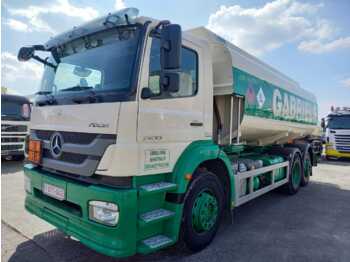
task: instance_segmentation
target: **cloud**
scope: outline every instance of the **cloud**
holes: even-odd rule
[[[344,38],[339,38],[335,40],[327,42],[324,42],[320,40],[303,41],[298,45],[298,49],[302,51],[319,54],[319,53],[323,53],[330,52],[341,49],[350,48],[350,37],[346,37]]]
[[[24,23],[18,20],[12,19],[8,19],[6,23],[11,29],[18,31],[25,32],[29,32],[31,31],[27,24]]]
[[[313,41],[317,41],[320,43],[331,43],[338,30],[331,22],[318,16],[318,12],[323,6],[322,4],[302,3],[295,0],[274,0],[259,8],[244,8],[238,5],[227,6],[223,5],[214,13],[209,16],[207,27],[211,30],[242,48],[256,55],[260,55],[289,43],[295,42],[300,43],[300,49],[307,52],[310,51],[307,47],[302,47]],[[333,49],[326,46],[326,50]]]
[[[114,6],[116,10],[118,10],[126,8],[126,4],[125,4],[124,0],[115,0],[115,4]]]
[[[67,0],[56,0],[56,2],[44,6],[34,5],[21,9],[8,9],[11,15],[19,16],[23,17],[27,19],[29,24],[28,27],[29,27],[36,31],[44,32],[48,32],[52,34],[56,33],[54,29],[42,18],[42,15],[49,14],[59,14],[64,15],[70,17],[74,17],[79,18],[84,21],[87,21],[97,17],[98,13],[94,8],[90,7],[78,7],[73,5]]]
[[[350,88],[350,77],[345,79],[344,79],[340,81],[341,85],[345,87]]]
[[[2,78],[3,82],[7,84],[7,83],[14,82],[19,79],[31,80],[35,80],[37,81],[41,78],[43,70],[43,65],[33,62],[34,61],[20,62],[18,61],[15,55],[9,52],[3,52],[1,56],[1,60]]]

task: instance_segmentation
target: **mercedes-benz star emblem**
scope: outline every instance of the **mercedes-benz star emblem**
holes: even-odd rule
[[[50,145],[50,150],[53,157],[56,158],[60,157],[60,156],[62,153],[63,138],[61,134],[59,133],[54,133],[51,138]]]

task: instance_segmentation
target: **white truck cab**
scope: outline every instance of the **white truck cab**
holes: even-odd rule
[[[332,107],[331,112],[324,118],[322,120],[321,124],[323,129],[325,146],[325,154],[326,158],[332,159],[345,158],[350,158],[350,108],[344,107],[342,108],[338,107],[336,108]]]
[[[8,94],[2,94],[1,99],[1,157],[7,159],[23,159],[25,154],[25,141],[28,134],[28,128],[30,117],[30,102],[27,98],[20,96]]]

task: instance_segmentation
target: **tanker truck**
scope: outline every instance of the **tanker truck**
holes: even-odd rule
[[[173,245],[181,239],[189,250],[196,251],[203,249],[214,239],[224,212],[228,212],[276,188],[292,195],[308,184],[312,171],[317,162],[310,138],[317,129],[317,103],[314,95],[299,87],[296,82],[205,28],[201,27],[182,32],[180,25],[139,16],[137,9],[127,8],[97,19],[52,38],[45,44],[22,47],[18,55],[19,61],[36,60],[44,64],[45,69],[32,113],[28,154],[29,163],[24,166],[26,199],[25,208],[31,213],[41,218],[96,251],[112,257],[123,257],[149,253]],[[46,52],[47,58],[40,57],[35,51]]]

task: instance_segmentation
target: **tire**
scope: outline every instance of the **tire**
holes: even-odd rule
[[[310,154],[309,152],[305,152],[305,154],[303,164],[303,172],[301,180],[301,186],[303,186],[303,187],[308,185],[310,178],[310,177],[312,174],[312,166]]]
[[[290,171],[289,180],[286,186],[286,190],[289,195],[293,195],[297,193],[300,187],[301,183],[301,179],[303,172],[302,167],[302,163],[301,158],[299,153],[295,153],[292,161]]]
[[[190,185],[185,198],[184,210],[182,222],[182,239],[188,249],[195,252],[201,250],[211,243],[216,234],[220,224],[224,206],[224,192],[220,181],[213,173],[207,172],[202,172],[196,176]]]

